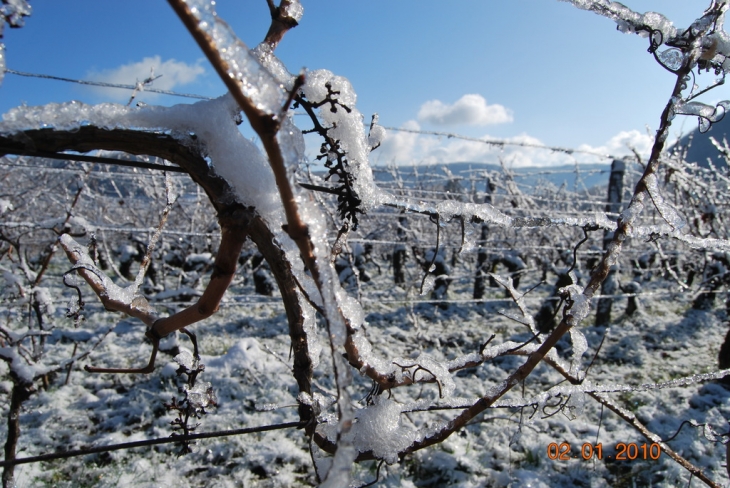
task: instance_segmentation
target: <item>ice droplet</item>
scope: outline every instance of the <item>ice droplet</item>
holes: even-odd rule
[[[675,71],[679,69],[684,62],[685,58],[684,54],[678,49],[672,48],[661,52],[657,54],[659,61],[666,67],[671,70]]]
[[[207,382],[198,382],[195,386],[191,387],[184,385],[184,389],[187,394],[187,400],[190,405],[195,408],[204,408],[210,405],[217,405],[217,399],[211,383]]]
[[[698,118],[699,126],[699,132],[703,134],[709,131],[711,127],[711,122],[705,118],[700,117]]]

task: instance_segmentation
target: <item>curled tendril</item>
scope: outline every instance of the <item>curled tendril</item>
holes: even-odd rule
[[[669,442],[673,440],[678,436],[685,425],[688,425],[695,428],[702,428],[702,435],[708,442],[727,444],[730,440],[730,432],[724,433],[718,433],[709,423],[699,423],[694,420],[685,420],[680,425],[674,434],[663,440],[662,442]]]
[[[718,104],[716,106],[712,116],[708,117],[698,116],[699,132],[703,134],[709,131],[713,124],[722,120],[726,113],[726,109],[724,105]]]
[[[705,133],[710,130],[712,124],[722,121],[727,111],[730,107],[730,101],[720,101],[713,108],[713,106],[697,102],[686,102],[680,99],[674,106],[672,110],[674,115],[681,115],[698,116],[699,128],[700,133]],[[713,111],[710,113],[710,108]]]
[[[75,290],[78,296],[77,301],[77,309],[75,310],[70,309],[67,313],[67,317],[75,320],[79,319],[81,311],[83,311],[85,305],[80,287],[74,283],[70,283],[67,279],[72,275],[76,276],[75,275],[76,268],[74,268],[65,273],[62,278],[62,281],[65,286],[71,288]]]
[[[663,33],[659,30],[654,29],[650,29],[650,33],[649,37],[650,41],[650,46],[647,51],[652,54],[655,54],[657,50],[664,42],[664,38]]]

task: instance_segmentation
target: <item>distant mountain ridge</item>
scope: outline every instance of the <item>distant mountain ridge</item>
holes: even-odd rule
[[[727,166],[725,159],[714,146],[709,138],[714,137],[718,142],[722,142],[724,138],[730,140],[730,114],[727,114],[722,120],[714,124],[708,132],[703,134],[699,132],[695,118],[689,118],[695,126],[694,130],[682,137],[674,147],[678,145],[683,148],[687,148],[687,154],[686,159],[688,162],[695,163],[702,167],[709,167],[708,160],[711,160],[716,167],[723,168]]]

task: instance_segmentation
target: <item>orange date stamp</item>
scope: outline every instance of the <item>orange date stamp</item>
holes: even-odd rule
[[[573,451],[570,443],[566,442],[558,443],[554,442],[547,445],[547,455],[550,460],[567,461],[573,459],[578,459],[589,460],[593,459],[602,460],[630,461],[637,460],[657,460],[661,457],[662,450],[660,445],[656,443],[626,443],[622,442],[616,443],[613,450],[610,455],[604,456],[604,447],[602,443],[593,444],[589,443],[583,443],[579,450]]]

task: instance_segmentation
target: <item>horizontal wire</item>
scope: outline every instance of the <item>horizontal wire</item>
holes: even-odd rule
[[[158,229],[154,227],[144,228],[146,227],[118,227],[89,224],[90,231],[103,231],[127,233],[154,233]],[[27,228],[47,230],[54,230],[50,228],[33,222],[0,222],[0,227],[13,228]],[[186,236],[199,237],[220,237],[221,233],[200,233],[183,231],[163,230],[161,232],[162,234]]]
[[[389,299],[362,297],[362,303],[391,304],[447,304],[451,303],[455,304],[482,303],[511,303],[515,301],[510,297],[502,298],[460,299]],[[591,298],[593,301],[601,299],[620,299],[636,297],[639,298],[658,298],[675,296],[675,294],[670,292],[649,292],[645,293],[633,293],[602,295],[596,295]],[[283,305],[282,300],[255,300],[247,301],[246,298],[252,295],[227,295],[226,298],[232,301],[222,301],[227,306],[241,305],[240,306],[255,304],[260,305]],[[541,301],[556,301],[561,299],[558,297],[545,297],[525,295],[519,299],[534,302]],[[175,302],[155,301],[155,305],[190,305],[191,302]]]
[[[129,90],[136,90],[140,91],[139,85],[120,84],[104,82],[66,78],[53,75],[33,73],[23,72],[10,69],[5,69],[5,73],[11,74],[24,77],[29,77],[74,83],[78,84]],[[173,92],[169,90],[151,88],[144,86],[141,91],[150,92],[174,96],[205,100],[213,100],[210,97],[194,94]]]
[[[450,191],[436,190],[430,190],[415,188],[395,188],[382,185],[377,186],[384,190],[388,190],[394,193],[402,192],[403,193],[419,193],[455,197],[471,196],[471,192],[464,192],[462,193]],[[513,197],[521,197],[536,201],[559,203],[571,204],[575,203],[568,198],[573,197],[581,196],[579,193],[565,192],[565,199],[554,199],[526,194],[522,194],[514,195],[506,193],[494,194],[489,194],[494,198],[498,198],[503,199]],[[600,205],[615,204],[616,202],[603,201],[599,200],[581,200],[580,204],[589,204]],[[479,191],[478,194],[483,196],[488,194]]]
[[[161,438],[102,446],[97,447],[59,452],[30,457],[7,460],[0,461],[0,467],[5,467],[38,462],[55,460],[107,452],[172,443],[211,438],[224,437],[292,428],[302,428],[307,423],[301,422],[289,422],[278,424],[248,428],[195,434],[181,435],[177,435],[167,438]]]
[[[349,238],[348,243],[372,244],[381,245],[404,245],[410,247],[433,247],[433,242],[427,241],[403,241],[357,238]],[[135,227],[111,226],[90,224],[90,230],[126,233],[154,233],[158,229],[153,227]],[[495,252],[512,251],[516,248],[504,247],[489,247],[489,244],[496,241],[486,241],[482,244],[475,244],[473,249],[463,250],[461,254],[473,254],[482,251]],[[172,235],[198,237],[219,238],[221,234],[217,232],[210,233],[168,230],[164,230],[160,231],[164,235]],[[26,228],[48,230],[52,229],[34,222],[0,222],[0,227],[13,228]],[[520,249],[555,251],[559,250],[554,246],[528,246],[520,245]],[[604,252],[600,250],[578,250],[576,254],[585,255],[599,255]],[[644,254],[648,251],[639,249],[635,250],[628,249],[621,252],[625,254]],[[457,249],[461,248],[461,244],[446,244],[442,243],[440,247],[444,248]],[[665,251],[666,255],[678,255],[684,253],[679,251]],[[337,240],[334,236],[329,239],[332,244]]]
[[[502,139],[483,139],[445,132],[422,130],[411,129],[382,126],[386,130],[444,137],[482,143],[499,147],[512,146],[540,149],[563,153],[569,155],[576,153],[585,154],[600,157],[606,159],[623,159],[623,157],[613,156],[592,151],[554,146],[549,146],[533,143],[510,141]]]

